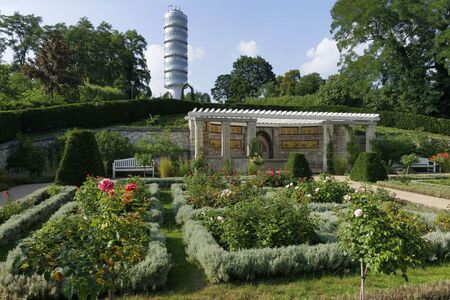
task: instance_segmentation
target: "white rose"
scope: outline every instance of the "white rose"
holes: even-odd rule
[[[350,201],[351,197],[350,195],[346,195],[342,198],[344,198],[344,200],[348,201],[349,199]]]
[[[355,217],[361,217],[363,213],[362,209],[356,209],[354,212]]]
[[[289,188],[290,185],[289,184],[284,187]]]
[[[309,198],[311,198],[313,196],[310,194],[305,195]]]
[[[291,181],[290,186],[293,186],[293,183]]]
[[[331,179],[331,177],[330,176],[326,176],[325,179],[325,181],[330,181]]]
[[[316,188],[315,191],[316,193],[320,191],[320,188]]]
[[[299,188],[299,186],[297,186],[296,185],[295,190],[298,190]]]
[[[221,222],[223,222],[224,218],[221,216],[217,216],[217,220]]]

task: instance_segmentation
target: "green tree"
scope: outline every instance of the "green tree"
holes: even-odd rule
[[[296,90],[296,86],[300,79],[301,79],[300,72],[300,71],[296,69],[297,70],[291,70],[285,73],[280,82],[280,95],[283,96],[285,95],[290,96],[294,95]]]
[[[390,275],[400,269],[403,277],[407,280],[407,267],[415,267],[421,264],[427,253],[426,243],[421,237],[421,227],[416,218],[412,217],[393,203],[383,203],[376,193],[368,192],[354,193],[347,202],[348,208],[341,211],[339,217],[340,221],[338,237],[340,246],[351,255],[352,259],[360,264],[361,280],[360,299],[364,299],[364,284],[369,271]]]
[[[402,164],[406,167],[406,174],[409,174],[410,167],[415,163],[417,163],[419,160],[416,154],[410,154],[406,155],[403,155],[400,160]]]
[[[132,157],[133,151],[133,146],[129,142],[128,138],[124,136],[117,132],[102,130],[97,132],[95,136],[97,141],[98,146],[103,162],[107,175],[110,175],[112,170],[112,164],[114,160],[128,158]]]
[[[410,0],[376,1],[354,0],[338,0],[334,5],[331,12],[333,20],[331,28],[338,47],[341,52],[342,74],[349,77],[355,87],[373,90],[382,90],[384,94],[396,100],[396,109],[419,113],[438,113],[446,116],[450,115],[450,85],[449,62],[449,30],[449,7],[448,0],[422,0],[414,1]],[[365,47],[364,54],[356,55],[356,49]]]
[[[312,73],[299,78],[299,79],[297,83],[295,85],[294,94],[297,95],[302,96],[316,93],[319,89],[324,83],[324,81],[318,73]]]
[[[223,103],[229,99],[230,97],[230,87],[231,75],[229,74],[223,74],[218,76],[215,82],[214,88],[211,89],[211,94],[214,99],[219,102]]]
[[[343,75],[330,75],[325,84],[321,85],[318,91],[319,98],[321,99],[322,104],[327,105],[344,105],[355,106],[359,103],[357,100],[352,98],[349,86]]]
[[[203,103],[210,103],[211,101],[211,99],[209,95],[210,94],[204,93],[198,91],[194,93],[194,101],[195,101]],[[188,92],[184,97],[184,99],[189,100],[191,100],[192,96],[191,92]]]
[[[14,54],[14,63],[20,65],[25,64],[28,53],[33,50],[37,50],[41,36],[43,31],[40,25],[42,18],[34,15],[22,15],[18,12],[13,13],[15,14],[9,16],[5,15],[0,15],[0,29],[1,39],[6,43],[1,47],[4,51],[4,47],[7,46],[11,48]]]
[[[80,82],[79,74],[76,68],[76,63],[74,54],[72,50],[64,41],[60,33],[55,31],[46,36],[43,40],[41,45],[37,51],[36,57],[24,66],[24,71],[27,76],[33,79],[37,79],[41,81],[46,92],[52,100],[55,93],[62,93],[65,89],[76,87]]]

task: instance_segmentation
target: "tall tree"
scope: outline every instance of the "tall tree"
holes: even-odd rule
[[[40,80],[46,93],[47,93],[52,100],[55,93],[61,93],[67,88],[72,88],[76,86],[80,83],[80,79],[77,67],[74,53],[63,39],[61,33],[57,31],[53,31],[45,36],[33,60],[29,59],[29,62],[23,67],[25,74],[31,78]]]
[[[6,46],[10,47],[14,53],[14,63],[21,65],[25,64],[28,53],[31,50],[36,50],[39,44],[39,41],[42,35],[43,31],[40,25],[42,18],[34,15],[22,15],[18,12],[13,13],[15,14],[9,16],[5,15],[0,15],[0,34],[1,34]]]
[[[295,89],[297,84],[301,77],[300,75],[300,71],[296,69],[294,70],[290,70],[284,74],[280,83],[280,95],[285,96],[283,95],[290,96],[291,96],[295,94]]]
[[[386,95],[396,100],[396,107],[406,111],[422,113],[439,113],[450,117],[450,81],[449,72],[450,8],[448,0],[338,0],[332,9],[332,30],[341,54],[342,74],[350,78],[353,88],[368,89],[369,92],[380,90]],[[356,49],[366,47],[362,55],[357,55]],[[369,94],[363,90],[361,94]]]
[[[229,74],[223,74],[218,76],[215,82],[214,88],[211,89],[211,94],[212,96],[216,101],[224,103],[226,101],[230,98],[230,87],[231,75]]]
[[[299,79],[295,86],[295,89],[294,94],[297,95],[302,96],[315,93],[319,90],[320,86],[324,84],[325,81],[324,81],[318,73],[312,73],[304,76]]]

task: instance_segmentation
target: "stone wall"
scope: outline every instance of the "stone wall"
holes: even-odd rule
[[[118,132],[129,139],[130,143],[136,145],[141,138],[147,136],[149,141],[155,141],[159,137],[161,137],[164,133],[164,129],[129,128],[124,127],[111,127],[103,129]],[[190,143],[189,136],[189,129],[170,129],[170,140],[181,147],[181,148],[186,150],[185,154],[186,158],[189,158],[189,147]],[[0,168],[6,168],[7,159],[16,142],[12,141],[6,143],[0,144]],[[33,144],[38,146],[47,150],[56,142],[56,138],[53,136],[46,136],[48,137],[32,138]]]

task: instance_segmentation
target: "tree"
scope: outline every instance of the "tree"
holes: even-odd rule
[[[28,62],[24,67],[24,71],[27,76],[33,79],[37,79],[41,81],[44,89],[51,99],[53,99],[54,93],[61,93],[67,88],[71,88],[76,86],[81,82],[80,80],[75,58],[74,53],[63,39],[60,33],[55,31],[48,34],[43,40],[41,45],[37,51],[35,59]]]
[[[301,78],[299,70],[291,70],[287,72],[286,72],[282,78],[280,82],[280,94],[281,96],[288,95],[286,96],[291,96],[295,94],[296,86],[300,79]]]
[[[4,51],[4,46],[10,47],[14,53],[14,63],[20,65],[25,64],[28,52],[31,50],[37,50],[41,36],[43,31],[40,25],[42,18],[34,15],[22,15],[18,12],[15,12],[12,16],[0,15],[0,34],[4,37],[0,38],[6,43],[1,47]]]
[[[218,76],[215,82],[214,88],[211,89],[211,94],[214,99],[219,102],[223,103],[230,98],[230,87],[231,75],[229,74],[223,74]]]
[[[270,82],[275,82],[275,76],[272,70],[272,66],[265,60],[259,56],[256,57],[242,56],[233,63],[233,71],[229,74],[220,75],[217,79],[214,88],[210,91],[216,101],[223,102],[231,100],[238,102],[247,97],[257,97],[260,87]]]
[[[409,112],[450,115],[450,85],[449,62],[449,37],[450,33],[448,0],[422,0],[414,1],[410,0],[376,1],[354,0],[338,0],[332,8],[332,31],[338,47],[341,52],[341,74],[348,75],[355,88],[361,88],[360,94],[367,88],[371,91],[381,90],[389,97],[395,100],[397,109]],[[365,47],[364,53],[360,55],[356,54],[356,49]]]
[[[194,101],[200,102],[203,103],[210,103],[211,101],[211,99],[209,95],[210,94],[204,93],[198,91],[194,93]],[[184,97],[184,99],[191,100],[192,96],[191,92],[188,92]]]
[[[421,226],[416,218],[400,209],[397,204],[383,202],[377,193],[368,191],[356,193],[346,198],[347,209],[340,210],[339,219],[339,226],[338,237],[339,243],[343,250],[349,253],[354,261],[360,263],[361,280],[360,299],[364,299],[364,286],[369,270],[388,275],[400,270],[403,277],[407,280],[407,267],[415,267],[421,264],[428,251],[426,243],[421,237]]]
[[[318,73],[312,73],[299,78],[298,82],[295,83],[295,87],[294,94],[300,96],[302,96],[316,93],[319,89],[324,83],[325,82]]]
[[[415,163],[417,163],[419,160],[416,154],[410,154],[406,155],[403,155],[400,160],[402,164],[406,167],[406,174],[409,174],[410,167]]]
[[[322,104],[329,105],[341,105],[356,106],[361,102],[356,99],[353,99],[351,95],[349,86],[346,80],[343,75],[336,74],[336,75],[330,75],[325,84],[321,85],[318,91],[318,94],[321,100]]]

